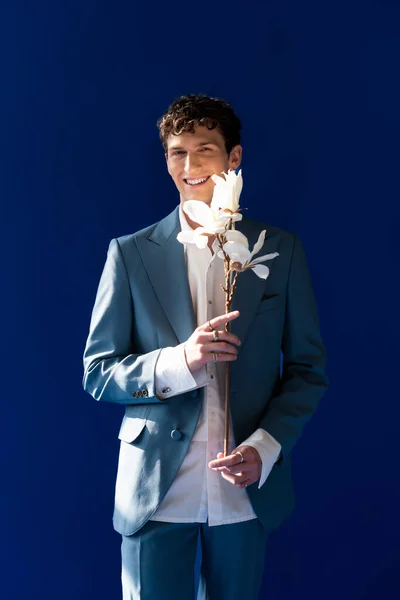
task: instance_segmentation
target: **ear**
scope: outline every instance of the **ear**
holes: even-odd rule
[[[233,170],[238,168],[240,166],[242,157],[242,146],[238,144],[238,145],[234,146],[231,151],[229,157],[228,164],[229,162],[229,168]]]

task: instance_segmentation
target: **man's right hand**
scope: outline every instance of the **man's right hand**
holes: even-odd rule
[[[208,322],[198,327],[184,344],[185,356],[189,370],[193,373],[197,371],[204,365],[209,362],[213,361],[216,355],[217,362],[224,362],[236,360],[238,353],[238,348],[241,344],[239,338],[235,335],[224,330],[225,324],[235,319],[240,316],[239,310],[231,312],[211,319],[212,330]],[[215,341],[215,335],[213,330],[217,331],[219,340]]]

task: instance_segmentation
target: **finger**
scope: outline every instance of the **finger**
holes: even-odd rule
[[[244,461],[241,460],[241,455],[237,453],[236,454],[232,454],[225,457],[215,459],[215,460],[209,462],[209,464],[210,468],[229,467],[240,464],[243,464]]]
[[[223,471],[230,474],[235,475],[239,474],[240,473],[247,473],[254,472],[254,465],[248,464],[249,465],[245,465],[241,464],[243,465],[238,465],[234,467],[228,467],[224,466],[220,467],[211,467],[213,470],[218,471]]]
[[[207,363],[214,362],[229,362],[237,360],[237,354],[235,353],[231,353],[212,351],[213,352],[208,352],[204,354],[203,355]]]
[[[246,464],[242,464],[236,465],[233,467],[223,467],[220,469],[215,469],[218,470],[224,470],[228,473],[232,474],[233,475],[237,475],[241,473],[245,473],[249,474],[249,473],[254,471],[254,465],[248,463]]]
[[[241,342],[239,338],[234,334],[230,332],[226,332],[225,330],[218,330],[218,339],[219,340],[215,341],[214,332],[205,331],[201,333],[198,337],[198,342],[203,343],[218,343],[218,341],[223,341],[231,344],[235,346],[241,346]]]
[[[233,475],[224,471],[225,472],[221,472],[221,475],[225,480],[234,485],[241,483],[243,483],[247,478],[248,480],[248,476],[244,477],[241,473],[241,475]]]
[[[227,323],[239,317],[241,312],[237,311],[231,311],[231,312],[215,317],[214,316],[211,320],[211,324],[214,329],[218,329],[225,325]],[[209,331],[209,323],[207,320],[207,323],[206,323],[202,326],[204,330]]]
[[[217,460],[224,458],[224,453],[222,452],[218,452],[216,461]],[[212,469],[215,470],[224,470],[228,471],[228,468],[226,467],[222,467],[217,469]],[[210,462],[208,466],[210,467],[211,463]]]
[[[208,352],[213,352],[226,353],[231,354],[238,355],[238,349],[236,346],[223,341],[218,341],[220,342],[216,342],[208,343],[203,345],[203,351]]]
[[[219,452],[218,454],[217,452],[217,459],[219,459],[224,457],[224,453],[223,452]],[[228,468],[227,467],[223,467],[220,469],[217,470],[224,470],[228,471]]]
[[[249,479],[241,483],[235,484],[237,488],[247,488],[248,486],[253,484],[257,480]]]
[[[244,475],[237,476],[231,475],[225,472],[222,472],[221,475],[223,478],[233,485],[237,487],[243,488],[255,482],[254,478]]]
[[[211,362],[232,362],[237,360],[237,355],[225,353],[217,353],[216,360],[214,361],[214,353],[210,353],[206,355],[208,357],[206,361],[207,363]]]

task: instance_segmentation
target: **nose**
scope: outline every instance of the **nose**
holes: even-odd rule
[[[195,172],[201,166],[200,157],[196,154],[192,154],[192,155],[188,152],[186,156],[185,165],[185,170],[189,175]]]

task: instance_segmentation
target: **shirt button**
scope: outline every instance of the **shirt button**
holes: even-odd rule
[[[209,299],[208,304],[210,304],[211,306],[212,302],[211,299],[210,301]]]
[[[166,387],[162,389],[162,393],[165,394],[169,393],[172,390],[168,387]]]
[[[214,379],[214,375],[212,374],[210,374],[210,379]]]

